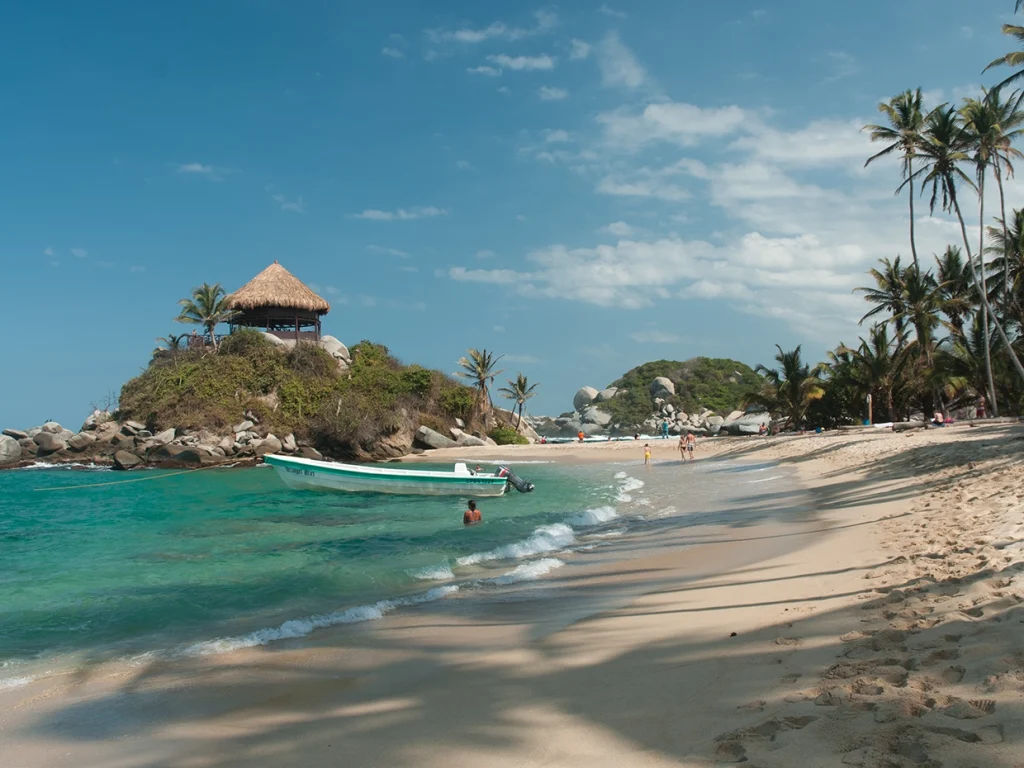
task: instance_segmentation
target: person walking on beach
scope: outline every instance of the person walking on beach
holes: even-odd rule
[[[679,437],[678,448],[680,452],[682,461],[685,462],[686,460],[686,434],[681,433]]]
[[[482,522],[482,517],[481,513],[477,508],[475,500],[469,500],[467,509],[464,514],[463,522],[465,526],[473,525]]]
[[[651,449],[649,444],[645,444],[644,449],[644,462],[645,466],[650,466],[652,456]]]
[[[668,439],[669,435],[669,425],[667,420],[663,420],[661,428],[663,439]]]
[[[696,442],[696,440],[693,433],[687,433],[686,438],[686,448],[689,455],[689,459],[690,461],[694,460],[694,453]]]

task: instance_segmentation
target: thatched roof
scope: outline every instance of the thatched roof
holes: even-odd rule
[[[326,314],[330,309],[329,303],[314,292],[276,261],[227,298],[228,307],[238,310],[248,310],[271,307],[278,307],[316,312]]]

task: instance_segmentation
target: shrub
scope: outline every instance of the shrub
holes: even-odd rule
[[[273,349],[274,345],[258,331],[250,328],[240,328],[222,340],[219,349],[219,354],[226,355],[249,356],[257,350]]]
[[[338,364],[330,354],[317,344],[310,342],[299,342],[290,349],[287,356],[288,364],[291,370],[301,375],[324,378],[328,377],[338,372]]]
[[[528,444],[528,440],[517,432],[512,426],[502,425],[492,429],[488,436],[499,445],[517,445]]]

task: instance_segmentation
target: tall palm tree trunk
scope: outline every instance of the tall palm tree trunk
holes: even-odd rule
[[[1002,324],[993,316],[993,323],[1021,380],[1024,381],[1024,368],[1004,330]],[[952,203],[960,225],[963,240],[967,254],[968,262],[972,264],[972,256],[964,219],[957,199],[955,197]],[[969,269],[975,289],[980,292],[977,276],[973,268]],[[982,303],[991,315],[991,308],[986,294],[981,292]]]
[[[998,406],[994,384],[991,361],[991,340],[987,306],[987,301],[982,306],[982,316],[984,331],[984,360],[989,401],[993,417],[998,417]],[[987,293],[984,253],[984,236],[985,232],[984,219],[984,201],[986,169],[983,167],[979,176],[979,224],[980,228],[979,243],[979,265],[981,289],[987,300]],[[974,269],[972,261],[972,274]]]
[[[920,271],[916,246],[915,227],[914,194],[912,163],[911,155],[907,155],[906,161],[909,184],[909,212],[910,220],[909,224],[910,230],[910,242],[913,260],[915,268]]]
[[[1006,218],[1006,206],[1001,166],[997,155],[995,161],[995,172],[1000,199],[1002,228],[1003,234],[1003,251],[1004,271],[1003,278],[1004,282],[1003,289],[1003,323],[1008,322],[1011,312],[1011,296],[1009,274],[1010,276],[1008,244],[1009,246],[1008,228]]]

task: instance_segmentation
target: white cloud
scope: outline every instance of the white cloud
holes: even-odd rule
[[[587,59],[591,52],[591,48],[590,44],[582,40],[576,39],[572,39],[571,44],[570,54],[569,56],[570,60],[580,60]]]
[[[272,194],[271,199],[277,203],[283,211],[298,213],[305,213],[305,204],[302,195],[292,201],[288,199],[282,194]]]
[[[511,56],[504,54],[487,56],[488,60],[502,69],[508,69],[516,71],[546,71],[554,69],[557,59],[546,54],[534,56]]]
[[[44,256],[50,257],[54,256],[54,252],[52,248],[53,247],[47,247],[42,252]]]
[[[626,13],[610,7],[606,4],[602,4],[598,9],[600,13],[606,16],[619,19],[624,19],[628,17]]]
[[[599,231],[620,237],[626,237],[632,235],[634,231],[633,227],[622,221],[619,221],[608,224]]]
[[[873,146],[868,135],[862,130],[864,122],[860,120],[821,120],[810,123],[806,128],[792,131],[782,131],[765,127],[759,123],[752,125],[753,133],[739,138],[732,144],[731,149],[741,149],[760,159],[770,162],[803,167],[827,166],[842,162],[852,162],[857,169],[864,164],[865,159],[873,153]]]
[[[706,108],[679,102],[649,104],[639,115],[623,109],[598,115],[597,121],[603,126],[606,143],[627,149],[637,149],[649,143],[662,141],[688,146],[694,146],[704,139],[724,136],[753,129],[760,124],[756,114],[736,106]]]
[[[179,165],[176,172],[185,175],[191,175],[203,177],[213,181],[222,181],[227,170],[221,168],[196,162],[192,162]]]
[[[354,218],[375,221],[410,220],[435,217],[448,215],[448,210],[432,206],[426,206],[407,209],[399,209],[392,211],[373,209],[367,209],[354,215]]]
[[[463,27],[455,29],[434,29],[425,31],[428,38],[435,43],[479,44],[491,40],[515,41],[544,34],[556,28],[559,22],[557,14],[541,10],[534,13],[536,24],[531,28],[512,27],[502,22],[494,22],[483,28]]]
[[[569,97],[569,91],[565,89],[556,87],[543,86],[538,89],[538,96],[543,101],[554,101],[563,100]]]
[[[85,248],[76,247],[70,249],[71,254],[78,258],[85,258],[88,256],[88,252]]]
[[[393,248],[380,246],[380,245],[371,244],[366,247],[366,250],[370,252],[404,258],[410,258],[412,255],[405,251]]]
[[[385,47],[381,50],[381,54],[388,57],[396,59],[400,59],[405,57],[404,52],[395,48],[389,47]]]
[[[474,74],[478,74],[491,77],[499,77],[503,72],[499,69],[494,67],[482,65],[482,66],[467,68],[467,72]]]
[[[557,130],[546,130],[543,132],[545,143],[565,143],[570,141],[570,136],[567,131],[559,129]]]
[[[629,48],[622,43],[616,33],[612,32],[607,35],[598,48],[597,55],[598,62],[602,75],[602,83],[607,87],[624,87],[630,89],[636,89],[645,83],[647,76],[645,69],[639,63]]]
[[[682,290],[679,295],[684,298],[707,299],[728,298],[749,299],[753,297],[753,293],[742,283],[721,283],[708,280],[700,280],[691,284]]]
[[[675,334],[654,329],[648,329],[635,332],[630,335],[633,340],[639,343],[660,344],[677,343],[681,341],[681,337]]]

